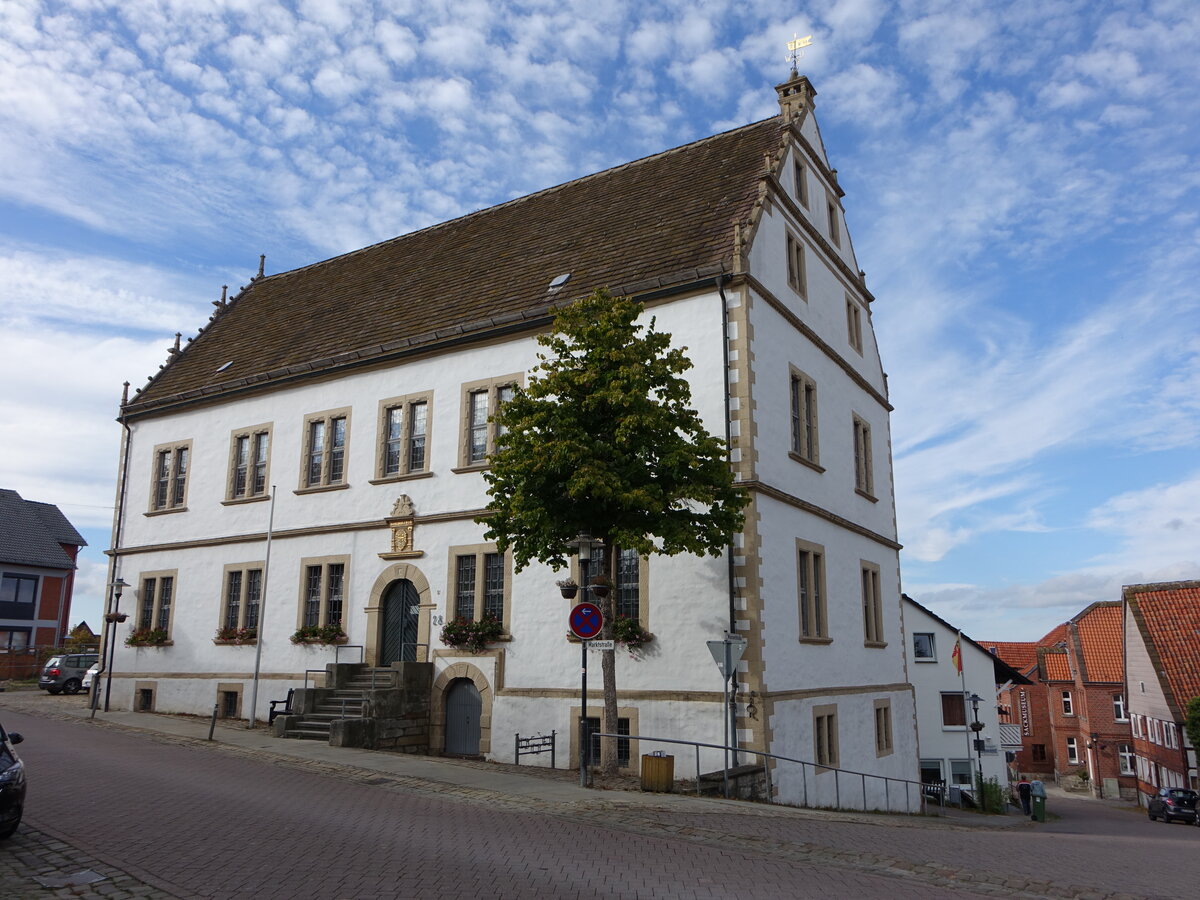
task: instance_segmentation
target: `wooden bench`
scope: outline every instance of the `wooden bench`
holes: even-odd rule
[[[294,694],[294,689],[289,689],[287,693],[286,699],[269,701],[270,708],[269,712],[268,725],[272,724],[275,718],[279,715],[288,715],[292,714],[292,705]]]

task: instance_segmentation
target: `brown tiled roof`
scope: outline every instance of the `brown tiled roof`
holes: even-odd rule
[[[1038,654],[1041,661],[1042,676],[1044,680],[1055,681],[1073,681],[1074,677],[1071,671],[1068,655],[1065,649],[1056,649],[1039,648]]]
[[[1123,633],[1121,605],[1119,601],[1101,601],[1093,604],[1072,619],[1078,639],[1076,651],[1081,661],[1081,666],[1084,682],[1124,683]]]
[[[124,408],[129,413],[312,371],[393,355],[544,316],[549,301],[565,302],[603,286],[629,293],[692,282],[732,270],[735,224],[748,221],[767,170],[766,154],[777,152],[784,135],[777,116],[306,267],[254,280]],[[552,279],[568,272],[572,278],[555,298],[547,294]]]
[[[1181,717],[1189,700],[1200,695],[1200,580],[1167,583],[1125,586],[1123,595],[1147,645],[1157,670],[1165,674],[1164,688],[1177,716]]]
[[[994,652],[998,657],[1010,666],[1023,674],[1027,674],[1037,666],[1037,644],[1033,642],[1001,642],[984,640],[979,642],[982,646],[990,652]]]

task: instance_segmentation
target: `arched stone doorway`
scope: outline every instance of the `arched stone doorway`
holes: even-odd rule
[[[478,748],[473,755],[488,755],[491,751],[491,721],[494,691],[481,671],[475,666],[466,662],[456,662],[441,671],[434,680],[432,695],[430,746],[431,751],[441,750],[446,753],[452,753],[448,739],[451,689],[456,693],[462,690],[464,699],[471,693],[460,683],[469,680],[479,698],[478,728]]]
[[[480,751],[482,703],[480,692],[471,679],[465,678],[458,678],[451,682],[445,693],[445,751],[446,755],[465,756],[478,756]]]
[[[384,666],[403,660],[426,662],[430,660],[430,611],[433,607],[431,590],[427,579],[416,566],[406,563],[399,563],[387,567],[377,578],[372,587],[369,602],[366,608],[367,620],[365,658],[369,664]]]

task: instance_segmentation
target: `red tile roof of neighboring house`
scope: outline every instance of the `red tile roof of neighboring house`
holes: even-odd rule
[[[1063,643],[1067,640],[1068,632],[1068,628],[1066,622],[1058,625],[1036,642],[1038,646],[1049,647]]]
[[[1039,655],[1042,660],[1042,665],[1045,680],[1060,681],[1073,681],[1074,677],[1070,667],[1068,655],[1065,649],[1058,649],[1039,649]]]
[[[1028,674],[1037,664],[1037,644],[1033,642],[1013,642],[979,641],[980,645],[992,652],[1011,667],[1024,674]]]
[[[1121,603],[1117,601],[1101,601],[1093,604],[1071,620],[1077,639],[1075,648],[1084,682],[1123,683],[1125,678],[1123,655],[1123,632]]]
[[[1200,696],[1200,580],[1124,586],[1123,596],[1145,641],[1156,669],[1165,674],[1164,688],[1177,716],[1181,719],[1189,699]]]

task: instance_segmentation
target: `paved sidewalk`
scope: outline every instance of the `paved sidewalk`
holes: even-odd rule
[[[948,888],[962,895],[1128,899],[1147,895],[1047,879],[1054,866],[1043,866],[1017,877],[1010,871],[982,872],[969,856],[953,851],[940,861],[931,848],[956,846],[968,838],[989,845],[1002,835],[1030,835],[1040,827],[1017,815],[1002,817],[958,813],[942,818],[811,810],[677,794],[653,794],[632,790],[580,789],[576,772],[331,747],[321,742],[276,739],[264,726],[253,729],[218,721],[209,742],[209,719],[117,711],[95,713],[93,727],[139,731],[149,739],[210,749],[390,791],[423,794],[445,800],[542,815],[657,839],[667,836],[693,844],[742,852],[750,857],[829,867],[832,871],[899,878],[901,883],[924,882],[935,895]],[[49,698],[37,692],[0,692],[0,707],[45,717],[88,721],[93,718],[83,697]],[[855,840],[842,840],[840,834],[856,827]]]

